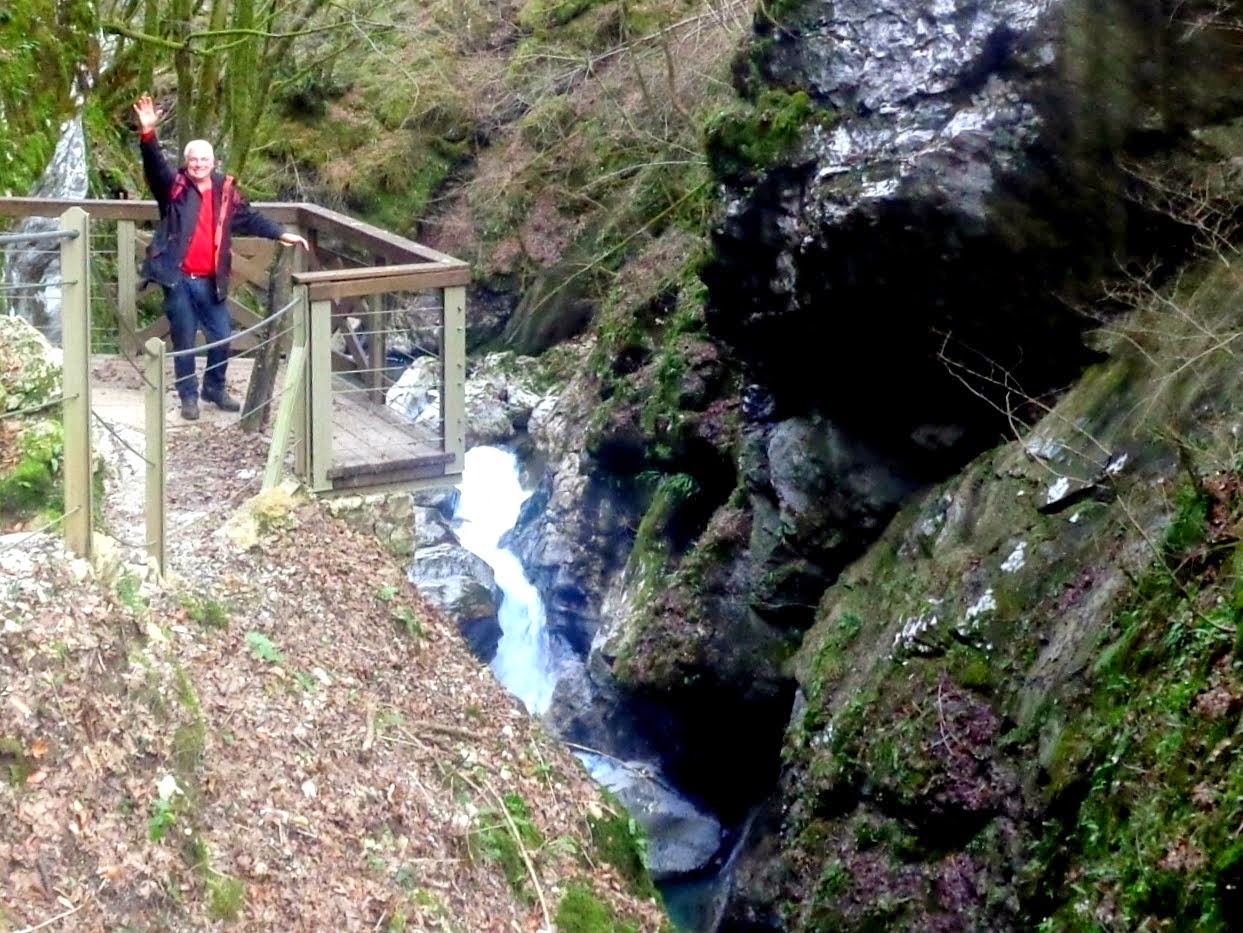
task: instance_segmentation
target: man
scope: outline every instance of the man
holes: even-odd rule
[[[201,138],[187,143],[184,153],[185,165],[174,171],[163,156],[155,131],[158,116],[151,96],[143,93],[134,106],[140,130],[140,145],[146,181],[159,206],[160,219],[143,264],[143,275],[161,285],[164,291],[164,311],[169,320],[174,350],[191,349],[200,327],[209,345],[229,338],[233,323],[225,302],[231,266],[231,234],[260,236],[308,249],[305,238],[282,230],[280,226],[252,210],[234,184],[233,177],[218,175],[212,145]],[[238,411],[241,405],[227,394],[225,374],[229,351],[227,343],[208,350],[201,397],[225,411]],[[199,419],[199,395],[194,355],[174,357],[174,368],[182,418],[189,420]]]

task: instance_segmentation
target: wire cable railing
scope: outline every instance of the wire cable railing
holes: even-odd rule
[[[415,358],[435,356],[442,397],[451,365],[444,346],[464,334],[466,264],[316,207],[306,212],[307,226],[299,226],[316,249],[300,268],[320,266],[319,273],[294,273],[294,296],[272,299],[291,275],[264,243],[235,244],[230,314],[244,326],[194,347],[167,349],[168,322],[157,297],[139,277],[138,265],[155,216],[154,205],[83,202],[102,205],[98,218],[75,206],[64,211],[60,229],[0,236],[0,315],[20,303],[65,304],[35,326],[66,352],[66,384],[60,397],[0,417],[36,416],[58,405],[80,423],[73,433],[87,437],[87,463],[91,433],[112,451],[122,476],[147,475],[141,513],[133,496],[111,513],[109,534],[125,547],[144,548],[165,566],[168,527],[184,534],[186,521],[204,521],[201,501],[188,510],[183,486],[172,486],[171,502],[183,517],[168,520],[167,471],[229,477],[225,501],[277,482],[289,466],[315,491],[365,489],[371,470],[385,480],[417,451],[432,454],[422,475],[431,480],[460,471],[462,451],[451,448],[442,402],[437,411],[437,427],[411,424],[403,449],[393,456],[380,449],[352,475],[347,446],[373,430],[402,431],[396,415],[368,422],[366,412],[388,413],[390,392]],[[218,367],[250,360],[249,388],[240,410],[186,424],[175,421],[175,371],[171,361],[210,355],[210,363],[194,366],[196,383]],[[88,517],[94,510],[66,497],[64,523]],[[456,288],[454,328],[446,326],[447,288]],[[69,348],[75,343],[80,383],[69,382]],[[141,416],[124,399],[136,389],[147,397]],[[95,410],[89,384],[97,376],[107,388]],[[229,372],[228,391],[247,378],[246,367]],[[30,214],[36,199],[23,199],[16,212]],[[313,283],[331,283],[326,302]],[[425,276],[424,288],[388,287],[415,283]],[[290,207],[278,222],[295,223]],[[146,525],[147,533],[134,533],[135,521]],[[354,485],[340,486],[341,478],[353,475]],[[20,265],[16,253],[40,267]],[[22,306],[22,317],[37,319]],[[464,362],[451,371],[464,374]]]
[[[164,355],[167,359],[197,355],[204,355],[209,351],[217,348],[226,347],[234,341],[257,331],[282,317],[298,304],[299,299],[295,298],[279,309],[268,317],[241,331],[235,332],[229,336],[204,345],[173,351],[166,351]]]
[[[23,243],[71,240],[76,238],[81,234],[78,230],[62,228],[48,231],[35,231],[12,234],[0,234],[0,245],[10,245]]]
[[[0,545],[0,554],[27,543],[29,538],[37,536],[59,526],[82,510],[80,506],[55,516],[34,529],[25,529],[9,533],[4,537],[14,539]]]

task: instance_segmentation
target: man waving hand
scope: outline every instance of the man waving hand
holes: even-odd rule
[[[263,237],[308,249],[305,238],[287,231],[252,209],[235,185],[232,177],[217,173],[213,146],[204,139],[191,140],[184,149],[184,164],[175,171],[166,161],[156,136],[157,112],[150,94],[143,94],[133,106],[140,130],[140,143],[145,179],[159,207],[160,218],[143,265],[143,274],[164,288],[164,311],[169,321],[174,351],[192,348],[200,328],[209,344],[219,344],[208,350],[200,397],[226,411],[238,411],[241,405],[227,394],[225,378],[232,321],[226,302],[231,265],[231,238],[233,234]],[[184,420],[199,418],[199,389],[194,355],[174,357],[176,385]]]

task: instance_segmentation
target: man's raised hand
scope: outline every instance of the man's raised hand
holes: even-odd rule
[[[144,93],[138,99],[133,108],[135,114],[139,124],[140,131],[144,134],[154,131],[158,120],[158,116],[153,99],[148,93]]]

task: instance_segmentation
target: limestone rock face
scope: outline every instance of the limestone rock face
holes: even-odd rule
[[[50,340],[59,343],[61,334],[61,309],[60,264],[58,252],[41,243],[28,250],[14,249],[10,251],[3,266],[2,282],[11,286],[27,286],[11,293],[9,297],[14,311],[42,330]],[[53,156],[32,195],[45,198],[81,199],[87,197],[88,177],[85,134],[81,115],[76,115],[63,124]],[[12,232],[29,233],[54,231],[61,226],[57,218],[32,217],[21,221]],[[31,284],[42,287],[30,289]]]
[[[532,359],[508,353],[492,353],[476,362],[467,378],[465,393],[468,447],[480,445],[502,445],[513,441],[518,432],[525,429],[533,411],[544,395],[536,386],[537,365]],[[416,423],[438,428],[440,415],[440,364],[436,358],[420,357],[411,363],[388,393],[387,403]]]
[[[330,514],[343,519],[356,529],[371,533],[395,556],[406,557],[414,553],[416,532],[413,500],[409,493],[393,493],[344,496],[328,499],[326,504]]]
[[[468,446],[504,444],[513,440],[518,431],[525,429],[532,412],[544,395],[535,388],[536,363],[531,358],[505,353],[494,353],[486,356],[473,366],[466,385],[466,403],[468,434]]]
[[[654,882],[689,874],[706,867],[721,846],[722,836],[720,823],[671,790],[657,774],[644,765],[591,755],[583,755],[584,760],[596,780],[617,795],[630,815],[642,825],[650,842],[647,852],[647,863]]]
[[[799,685],[785,731],[779,784],[741,850],[722,929],[953,929],[1020,930],[1069,927],[1087,909],[1098,923],[1199,925],[1201,916],[1234,917],[1238,900],[1206,879],[1232,860],[1233,834],[1215,835],[1216,811],[1163,804],[1189,759],[1200,799],[1215,799],[1239,765],[1213,755],[1215,702],[1243,690],[1236,661],[1209,672],[1238,630],[1222,632],[1217,647],[1172,645],[1170,629],[1196,605],[1235,618],[1228,596],[1239,572],[1210,561],[1171,577],[1186,552],[1235,554],[1235,530],[1210,517],[1238,513],[1242,492],[1236,459],[1241,391],[1234,359],[1205,350],[1238,313],[1237,274],[1213,260],[1194,295],[1179,295],[1177,316],[1163,302],[1119,320],[1109,360],[1091,368],[1023,437],[984,453],[955,476],[909,500],[867,552],[844,569],[819,600],[813,622],[788,667]],[[1161,860],[1185,838],[1202,839],[1202,858],[1179,868],[1180,883],[1207,892],[1200,900],[1147,899],[1128,889],[1064,894],[1067,878],[1115,878]],[[1160,700],[1175,689],[1194,695],[1172,719]],[[1133,337],[1168,324],[1163,339],[1137,349]],[[1187,758],[1167,756],[1160,742],[1173,733]],[[1147,835],[1135,836],[1136,813],[1148,814]],[[1172,600],[1155,580],[1177,580]],[[1100,780],[1102,766],[1117,769],[1110,781]]]
[[[886,446],[900,458],[945,470],[994,439],[1007,387],[1033,395],[1068,382],[1089,357],[1078,339],[1085,320],[1074,310],[1076,296],[1124,257],[1169,249],[1179,237],[1134,201],[1135,179],[1118,165],[1139,166],[1154,152],[1186,151],[1187,131],[1240,111],[1243,89],[1230,76],[1236,55],[1227,28],[1214,29],[1211,3],[1188,3],[1168,17],[1140,0],[849,0],[780,4],[779,27],[761,18],[751,60],[756,76],[747,92],[758,95],[765,84],[805,90],[826,116],[807,126],[795,153],[738,184],[715,240],[717,258],[707,270],[713,331],[740,354],[786,416],[814,410],[838,417],[844,428]],[[1011,386],[974,379],[984,401],[965,390],[962,379],[1003,371]]]

